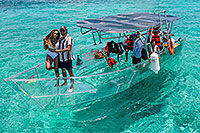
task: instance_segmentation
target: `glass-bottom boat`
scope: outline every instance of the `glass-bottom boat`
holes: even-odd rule
[[[62,75],[56,79],[54,71],[47,71],[45,68],[45,63],[40,64],[25,71],[4,79],[7,84],[16,91],[19,92],[22,97],[28,97],[31,99],[43,109],[54,107],[71,105],[89,101],[118,93],[127,89],[139,82],[153,73],[150,68],[152,64],[151,54],[155,51],[151,43],[153,31],[155,27],[159,27],[161,41],[162,43],[163,49],[158,52],[159,58],[159,65],[164,65],[181,51],[183,42],[183,39],[179,37],[177,39],[172,36],[172,29],[174,21],[181,18],[169,15],[166,15],[166,11],[162,11],[157,14],[155,13],[134,13],[122,14],[93,19],[88,19],[77,22],[77,26],[81,28],[81,33],[83,34],[92,33],[94,44],[85,47],[73,52],[77,57],[73,64],[74,77],[69,77],[63,78]],[[111,53],[108,58],[107,52],[105,48],[106,42],[101,40],[115,41],[116,43],[124,45],[124,39],[129,36],[139,32],[140,36],[144,44],[147,52],[148,60],[143,60],[137,64],[132,64],[131,58],[132,54],[129,52],[129,60],[125,62],[126,58],[125,53],[121,54]],[[67,78],[68,84],[69,85],[61,87],[54,87],[54,86],[58,80],[62,81]],[[115,58],[118,63],[111,68],[107,63],[109,57]],[[105,56],[100,59],[96,59],[95,55],[98,51],[102,51]],[[73,79],[74,89],[72,93],[68,92],[71,83],[71,79]],[[168,40],[165,43],[162,37],[164,37]],[[173,52],[170,44],[173,45]],[[82,32],[85,28],[86,32]],[[151,52],[147,49],[151,48]],[[149,42],[146,38],[149,38]],[[97,39],[100,41],[97,43]]]

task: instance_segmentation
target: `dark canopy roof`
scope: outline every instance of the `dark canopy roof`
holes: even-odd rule
[[[114,15],[116,16],[110,16],[93,19],[87,19],[82,21],[78,21],[77,24],[77,26],[89,29],[92,29],[104,32],[111,33],[118,33],[135,32],[141,30],[146,29],[149,27],[155,26],[160,24],[159,14],[147,13],[140,12],[138,13],[134,12],[133,13]],[[180,19],[180,18],[175,16],[167,15],[167,22],[169,22],[174,21]],[[166,23],[166,21],[164,15],[161,15],[161,19],[163,24]]]

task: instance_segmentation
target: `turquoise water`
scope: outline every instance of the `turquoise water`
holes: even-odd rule
[[[0,1],[0,21],[1,25],[0,30],[0,83],[0,132],[200,132],[200,57],[200,29],[200,1],[182,0],[177,1],[157,0],[150,1],[138,0],[134,1],[106,0],[101,1],[89,0],[82,0],[78,1],[72,0],[53,1],[49,2],[41,0],[27,0],[29,1],[21,0],[10,1]],[[166,66],[162,66],[162,68],[158,75],[154,74],[124,91],[114,95],[85,103],[47,110],[42,110],[30,100],[25,100],[10,88],[2,79],[18,73],[45,61],[46,53],[43,49],[42,42],[42,38],[50,31],[63,25],[69,26],[69,33],[74,39],[75,45],[74,49],[78,49],[84,45],[93,43],[90,35],[81,36],[79,29],[76,25],[76,21],[91,18],[101,17],[107,15],[114,15],[122,13],[137,12],[153,12],[154,9],[165,9],[170,14],[181,17],[181,20],[175,22],[173,30],[175,35],[185,38],[184,46],[181,54],[170,60]],[[105,89],[108,89],[105,85]]]

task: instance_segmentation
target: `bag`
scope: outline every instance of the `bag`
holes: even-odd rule
[[[113,68],[114,67],[112,66],[117,64],[117,61],[110,57],[109,58],[107,61],[107,62],[109,66],[109,67]]]
[[[101,59],[105,57],[105,55],[102,51],[98,51],[100,52],[95,53],[95,59]]]
[[[107,53],[111,53],[115,53],[119,55],[123,54],[124,51],[121,46],[122,45],[122,41],[121,43],[117,43],[113,41],[109,42],[107,42],[106,47]],[[109,55],[111,54],[107,54]]]

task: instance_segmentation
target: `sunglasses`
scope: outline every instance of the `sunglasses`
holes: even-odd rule
[[[59,33],[55,32],[54,35],[59,35]]]

